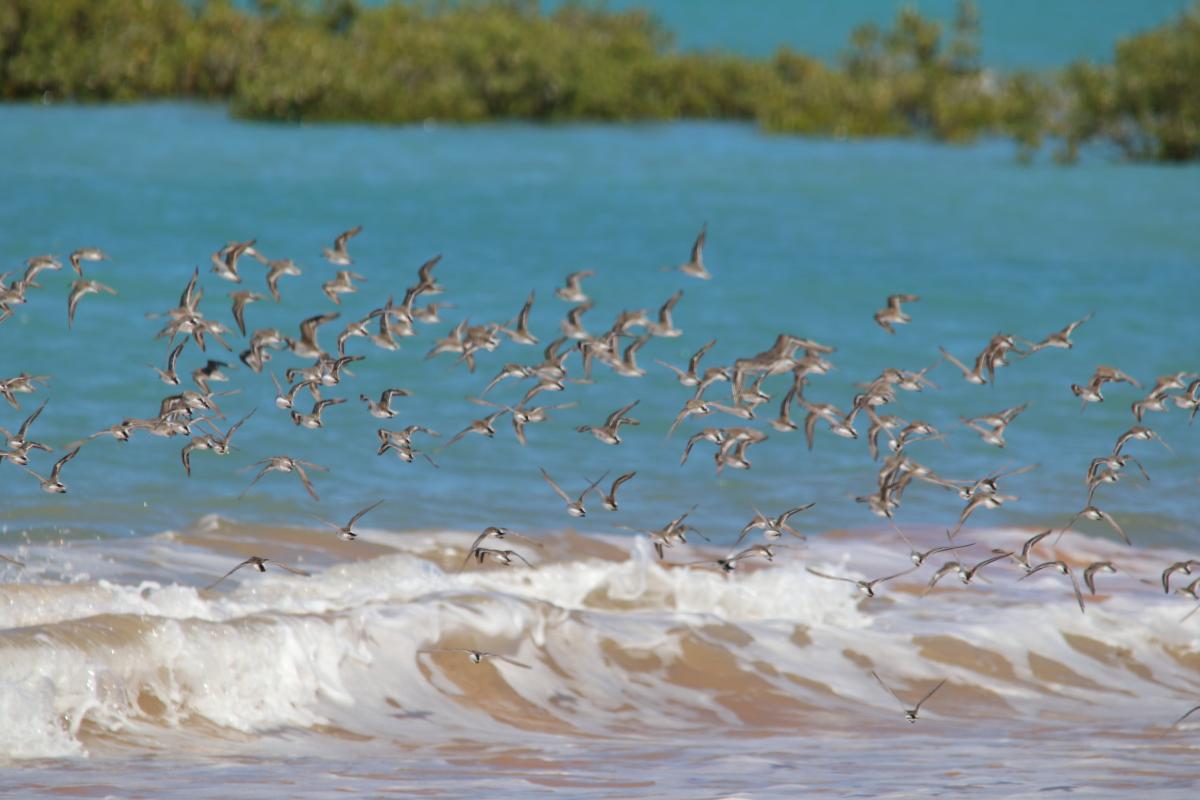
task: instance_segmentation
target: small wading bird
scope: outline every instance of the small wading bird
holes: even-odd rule
[[[351,517],[349,521],[344,525],[339,525],[314,514],[315,515],[309,515],[337,531],[340,538],[346,541],[352,541],[358,536],[352,529],[355,523],[365,515],[376,508],[384,502],[384,500],[379,500],[373,504],[359,511]]]
[[[263,558],[255,556],[251,556],[236,566],[212,583],[204,587],[204,590],[211,590],[240,569],[246,566],[252,566],[262,573],[267,571],[266,564],[270,563],[283,569],[293,574],[308,577],[312,576],[309,572],[286,565],[268,558]]]
[[[466,654],[471,662],[477,664],[481,663],[485,660],[496,660],[526,669],[532,669],[529,665],[507,656],[487,651],[476,650],[467,648],[437,648],[419,650],[418,653],[431,655],[457,653]]]
[[[903,700],[882,680],[876,672],[872,670],[871,673],[876,680],[889,694],[895,698],[902,708],[905,718],[910,723],[915,723],[918,717],[919,712],[922,706],[946,683],[947,679],[944,679],[935,686],[912,708],[907,707]]]
[[[543,478],[550,486],[563,500],[566,504],[567,513],[571,516],[581,518],[586,516],[586,510],[584,506],[584,500],[609,473],[606,472],[598,479],[590,483],[586,489],[573,499],[557,484],[543,468],[539,470]]]
[[[910,294],[895,294],[888,297],[886,303],[886,307],[875,312],[874,317],[875,322],[889,334],[895,334],[894,325],[905,324],[911,321],[911,317],[902,311],[902,304],[919,301],[919,296]]]

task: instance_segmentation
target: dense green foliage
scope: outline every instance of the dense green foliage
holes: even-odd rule
[[[0,0],[0,98],[94,101],[192,97],[229,100],[233,113],[246,118],[295,121],[346,120],[399,123],[427,120],[628,120],[706,118],[755,120],[768,131],[846,137],[923,135],[963,142],[984,134],[1009,134],[1029,156],[1048,134],[1063,141],[1062,157],[1073,158],[1081,144],[1095,139],[1114,143],[1130,158],[1183,160],[1200,157],[1200,5],[1168,26],[1122,41],[1111,66],[1075,64],[1060,75],[996,74],[979,64],[979,18],[971,2],[963,3],[947,37],[940,24],[906,8],[887,31],[868,24],[855,30],[840,62],[833,66],[785,49],[766,61],[717,53],[681,54],[672,50],[670,38],[647,14],[568,5],[544,14],[535,0],[482,0],[458,2],[392,2],[364,7],[353,0],[260,0],[251,7],[218,0]]]

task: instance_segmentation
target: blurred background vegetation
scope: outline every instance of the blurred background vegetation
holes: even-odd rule
[[[1056,157],[1070,162],[1088,142],[1106,143],[1130,159],[1181,161],[1200,158],[1200,1],[1167,25],[1119,41],[1111,64],[1075,63],[1057,72],[994,72],[979,63],[980,16],[972,3],[963,2],[949,27],[905,8],[887,29],[868,24],[856,29],[834,65],[785,48],[764,60],[718,52],[679,53],[670,36],[649,14],[570,3],[545,12],[535,0],[481,0],[462,2],[389,2],[364,5],[354,0],[206,0],[0,0],[0,97],[10,100],[130,101],[152,98],[192,98],[227,101],[234,115],[257,120],[404,123],[423,121],[728,119],[754,121],[769,132],[844,137],[921,135],[958,143],[986,135],[1010,136],[1026,158],[1051,139]]]

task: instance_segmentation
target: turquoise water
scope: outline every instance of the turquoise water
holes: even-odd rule
[[[236,500],[250,476],[236,470],[264,456],[287,451],[331,468],[319,481],[329,514],[387,496],[377,520],[397,528],[504,525],[549,530],[567,521],[537,468],[573,484],[604,472],[640,471],[624,492],[630,513],[647,527],[696,501],[718,539],[737,529],[753,509],[817,502],[807,521],[817,528],[870,526],[877,520],[846,496],[867,493],[877,470],[863,446],[821,433],[811,454],[799,434],[776,434],[755,453],[754,469],[715,476],[708,447],[681,469],[678,460],[692,419],[669,441],[665,429],[687,395],[653,359],[682,364],[697,346],[717,337],[709,365],[758,353],[782,330],[835,345],[836,372],[810,380],[809,399],[847,406],[855,386],[890,365],[915,370],[936,362],[940,345],[967,360],[999,329],[1036,340],[1093,310],[1072,351],[1046,350],[1001,372],[996,387],[969,386],[945,363],[930,373],[942,390],[903,395],[891,411],[938,424],[949,437],[914,454],[941,474],[962,479],[1021,462],[1043,465],[1011,486],[1022,501],[992,513],[996,523],[1053,524],[1081,508],[1083,470],[1133,422],[1128,405],[1142,394],[1124,385],[1082,414],[1068,384],[1085,381],[1098,364],[1113,364],[1150,384],[1158,374],[1197,368],[1194,273],[1200,248],[1197,168],[1134,166],[1094,158],[1075,168],[1017,164],[1007,143],[952,147],[897,141],[847,143],[764,136],[747,126],[724,124],[538,127],[404,128],[263,126],[232,121],[220,109],[170,104],[121,108],[4,107],[3,130],[3,259],[14,268],[28,255],[96,244],[114,257],[90,271],[121,294],[83,299],[73,332],[65,326],[66,274],[51,274],[1,329],[4,373],[52,374],[51,402],[34,430],[56,447],[131,416],[151,416],[167,390],[145,364],[163,362],[167,348],[144,314],[173,306],[194,265],[202,268],[206,313],[232,325],[225,294],[233,286],[208,273],[207,255],[228,240],[254,238],[270,257],[295,257],[305,275],[284,282],[284,302],[249,305],[249,327],[274,326],[293,336],[300,319],[332,308],[318,287],[333,271],[318,255],[337,231],[362,223],[352,251],[367,282],[339,310],[362,315],[411,283],[420,262],[442,252],[439,275],[455,308],[393,354],[356,342],[349,350],[367,355],[321,431],[297,430],[273,404],[270,377],[239,369],[228,387],[242,390],[221,405],[232,420],[257,408],[228,459],[199,452],[190,481],[179,463],[180,439],[95,440],[68,467],[70,495],[48,499],[29,477],[6,465],[5,523],[35,536],[152,533],[215,512],[257,521],[299,521],[308,510],[301,487],[283,479]],[[551,295],[568,271],[595,268],[588,327],[602,330],[622,308],[654,308],[680,286],[686,293],[676,312],[682,338],[652,341],[640,354],[649,376],[637,381],[608,375],[564,393],[580,405],[531,430],[529,447],[519,447],[506,424],[492,442],[472,436],[436,458],[442,469],[374,457],[376,421],[355,398],[396,384],[413,391],[396,423],[423,423],[449,436],[485,411],[468,402],[505,362],[541,356],[511,343],[481,357],[478,374],[423,355],[459,319],[505,322],[536,289],[532,327],[546,343],[568,306]],[[1106,506],[1148,537],[1192,540],[1197,478],[1196,431],[1179,412],[1150,417],[1174,448],[1140,447],[1152,483],[1124,482],[1106,491]],[[1010,430],[1005,452],[984,445],[956,420],[1027,401],[1033,406]],[[636,398],[642,424],[612,449],[572,430]],[[961,501],[931,487],[917,487],[900,513],[907,522],[941,525],[955,519]],[[920,294],[911,325],[888,337],[870,319],[886,295],[900,291]],[[659,269],[685,259],[693,235],[707,221],[712,283],[692,281]],[[14,428],[33,405],[0,409],[2,425]],[[780,377],[762,416],[774,417],[786,380]],[[262,268],[245,264],[248,287],[263,291]],[[525,389],[509,383],[493,395],[514,403]],[[283,353],[271,365],[277,373],[303,362]],[[611,519],[587,519],[583,530],[612,531]],[[189,371],[201,362],[190,350],[181,362]],[[323,335],[331,347],[342,319]]]
[[[752,2],[725,2],[721,0],[608,0],[607,7],[614,9],[649,8],[675,36],[677,46],[688,49],[722,49],[762,57],[783,46],[826,59],[834,59],[845,47],[852,29],[865,22],[888,26],[902,7],[912,5],[923,14],[943,20],[948,28],[955,12],[956,0],[863,0],[842,3],[819,0],[756,0]],[[1008,69],[1024,68],[1041,69],[1058,67],[1080,58],[1098,61],[1110,61],[1115,41],[1136,31],[1159,25],[1189,7],[1189,0],[1146,0],[1142,2],[1092,2],[1088,0],[1062,0],[1050,3],[1033,0],[983,0],[977,3],[981,17],[983,62],[989,66]]]
[[[1178,409],[1146,420],[1168,442],[1129,445],[1151,475],[1100,487],[1096,499],[1136,540],[1128,549],[1094,522],[1037,554],[1075,567],[1111,559],[1082,614],[1067,580],[1050,569],[1026,581],[1014,564],[997,563],[968,588],[951,576],[923,596],[936,562],[880,586],[876,599],[806,570],[868,580],[910,565],[897,536],[851,497],[872,491],[878,467],[863,444],[819,430],[811,453],[801,433],[769,429],[790,376],[768,379],[751,470],[716,472],[706,444],[681,468],[678,457],[697,420],[665,433],[688,394],[655,359],[678,364],[713,337],[709,366],[762,352],[781,331],[835,345],[833,373],[810,377],[806,397],[846,408],[857,385],[890,366],[919,370],[938,361],[940,345],[967,361],[999,330],[1036,340],[1093,311],[1070,350],[1045,350],[1000,370],[995,386],[972,386],[945,363],[928,373],[940,388],[902,394],[886,411],[936,424],[946,439],[911,445],[906,452],[948,478],[971,479],[1015,465],[1041,464],[1001,485],[1018,499],[969,519],[970,562],[1066,520],[1085,503],[1084,470],[1130,425],[1137,389],[1113,384],[1083,414],[1069,388],[1107,363],[1150,385],[1159,374],[1199,369],[1200,168],[1120,164],[1094,151],[1077,166],[1019,165],[1004,141],[955,148],[918,141],[844,142],[765,136],[749,125],[293,127],[234,122],[218,107],[164,104],[117,107],[0,106],[0,270],[19,269],[27,256],[99,245],[113,257],[86,270],[120,294],[86,297],[67,331],[68,272],[46,274],[0,330],[0,375],[52,374],[49,390],[0,407],[0,425],[11,430],[45,397],[50,401],[30,433],[57,448],[131,416],[152,417],[169,389],[153,373],[169,349],[146,314],[174,306],[195,265],[201,267],[205,315],[232,325],[225,283],[209,273],[208,255],[229,240],[253,238],[270,258],[294,257],[305,274],[282,281],[283,302],[250,304],[246,322],[294,335],[300,319],[334,308],[318,288],[334,271],[319,254],[342,229],[364,226],[349,248],[365,281],[320,338],[331,349],[340,324],[401,295],[427,257],[444,255],[435,273],[453,307],[391,354],[351,339],[354,375],[324,394],[350,401],[327,411],[324,430],[299,430],[275,404],[271,379],[238,366],[219,401],[230,422],[254,410],[227,457],[195,452],[189,479],[180,464],[181,438],[95,439],[62,471],[69,493],[49,496],[19,467],[0,463],[0,552],[28,565],[0,564],[0,780],[5,795],[328,797],[334,793],[679,798],[718,796],[791,798],[810,793],[1007,798],[1066,791],[1089,797],[1185,797],[1198,782],[1193,722],[1169,725],[1196,701],[1195,603],[1157,588],[1163,566],[1195,554],[1200,432]],[[621,309],[654,308],[681,287],[676,339],[653,339],[640,352],[641,380],[595,369],[596,380],[538,400],[579,404],[529,428],[522,448],[503,419],[494,440],[474,436],[413,465],[375,456],[379,426],[356,397],[396,386],[411,390],[389,428],[419,422],[450,436],[486,411],[469,402],[505,362],[538,362],[541,351],[505,342],[472,373],[426,351],[459,320],[508,322],[535,289],[531,330],[548,343],[568,306],[552,295],[569,271],[595,269],[586,328],[603,331]],[[696,563],[720,557],[756,508],[772,513],[809,501],[817,505],[794,521],[810,538],[727,577]],[[914,483],[895,517],[924,548],[936,545],[963,508],[955,494]],[[571,492],[598,475],[636,470],[612,515],[590,498],[587,519],[572,519],[537,472],[544,467]],[[536,567],[462,564],[482,526],[499,524],[535,537],[542,546],[514,544]],[[268,475],[241,501],[253,461],[282,452],[326,465],[315,504],[291,476]],[[691,521],[715,544],[672,548],[663,562],[632,528],[656,528],[696,503]],[[957,420],[1026,402],[1003,451],[985,445]],[[637,398],[640,422],[613,448],[574,430]],[[920,294],[894,337],[875,326],[871,314],[894,292]],[[672,273],[707,222],[709,283]],[[947,681],[910,727],[871,669],[907,700]],[[344,543],[308,515],[338,520],[385,499]],[[245,568],[211,591],[203,588],[251,554],[275,560],[264,575]],[[447,648],[487,649],[518,661],[474,663]],[[243,258],[244,288],[265,291],[262,267]],[[526,387],[508,383],[488,396],[514,403]],[[278,373],[306,362],[280,352],[268,366]],[[183,376],[204,359],[189,346],[179,363]],[[44,475],[58,453],[32,457]]]

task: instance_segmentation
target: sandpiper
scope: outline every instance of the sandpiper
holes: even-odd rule
[[[322,256],[332,264],[340,266],[347,266],[353,263],[347,249],[349,239],[361,233],[363,226],[359,225],[340,234],[335,238],[333,248],[322,248]]]
[[[316,515],[309,515],[337,531],[340,538],[346,541],[353,541],[358,535],[352,530],[355,523],[365,515],[376,508],[385,501],[381,499],[354,514],[346,524],[340,526],[323,518]]]
[[[897,700],[903,711],[906,720],[910,723],[915,723],[922,705],[932,697],[948,680],[944,679],[935,686],[927,693],[920,700],[914,707],[908,708],[895,692],[880,678],[876,672],[872,670],[871,673],[883,688]]]
[[[563,500],[566,504],[567,513],[572,516],[581,518],[586,516],[586,510],[584,506],[584,498],[608,475],[607,471],[598,479],[591,482],[585,490],[579,494],[577,498],[573,499],[555,482],[545,470],[540,468],[541,475],[550,486]]]
[[[283,473],[294,472],[302,483],[305,489],[314,501],[319,501],[319,497],[314,488],[306,472],[305,467],[311,470],[325,473],[328,469],[312,462],[286,456],[274,456],[254,462],[250,467],[264,465],[251,482],[239,496],[239,500],[243,496],[263,477],[269,472],[276,471]]]
[[[207,591],[214,588],[235,572],[246,566],[252,566],[262,573],[266,572],[266,564],[270,563],[283,569],[293,574],[308,577],[312,576],[309,572],[286,565],[268,558],[264,558],[255,556],[251,556],[234,567],[222,576],[212,583],[203,588]]]

